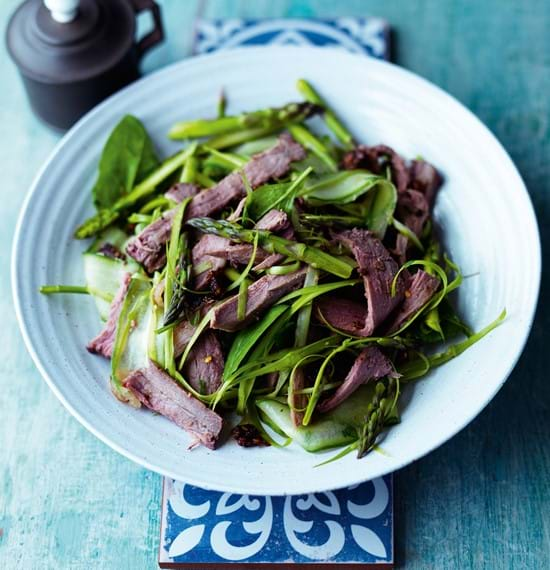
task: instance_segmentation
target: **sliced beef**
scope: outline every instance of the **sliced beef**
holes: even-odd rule
[[[186,183],[177,183],[172,186],[169,189],[165,194],[165,197],[175,202],[180,203],[184,200],[188,198],[196,196],[200,190],[199,187],[194,184]]]
[[[212,243],[210,248],[204,252],[206,255],[220,258],[234,265],[246,265],[249,261],[253,253],[254,247],[249,244],[236,244],[227,239],[226,238],[224,243],[220,242]],[[270,255],[261,248],[257,248],[255,259],[256,262],[261,262]]]
[[[197,327],[193,324],[187,321],[183,321],[176,326],[173,330],[174,353],[175,357],[180,356],[183,352],[186,346],[195,332]]]
[[[418,270],[413,276],[405,293],[405,298],[402,304],[392,318],[387,330],[388,335],[394,333],[431,299],[439,287],[440,281],[437,277],[430,275],[422,270]]]
[[[150,273],[162,268],[166,262],[166,244],[170,237],[172,221],[177,209],[167,210],[159,219],[149,225],[128,243],[126,250],[128,254],[142,265]]]
[[[359,302],[351,299],[328,296],[323,296],[316,304],[317,315],[321,322],[325,321],[335,328],[355,336],[365,336],[361,333],[364,331],[368,313],[368,305],[364,302]]]
[[[131,391],[140,402],[154,411],[166,417],[195,437],[197,441],[209,448],[214,449],[222,428],[222,418],[188,393],[181,387],[165,372],[151,362],[147,368],[136,370],[126,378],[124,386]]]
[[[271,372],[263,377],[263,381],[264,381],[266,387],[273,389],[276,387],[279,377],[279,372]]]
[[[386,357],[378,347],[374,346],[368,346],[361,351],[348,373],[344,381],[331,396],[321,402],[317,408],[321,412],[327,412],[334,409],[345,400],[363,384],[369,381],[376,380],[387,376],[398,377],[390,360]]]
[[[265,214],[255,225],[255,228],[259,230],[264,230],[276,233],[287,228],[290,223],[287,215],[284,211],[276,209],[272,209]]]
[[[174,353],[176,357],[180,356],[191,338],[196,331],[197,325],[187,321],[182,321],[175,326],[173,330]],[[214,302],[211,300],[205,300],[197,310],[198,314],[195,314],[196,318],[196,322],[205,317],[205,316],[212,306]]]
[[[112,244],[113,243],[106,242],[99,248],[98,253],[103,255],[112,259],[118,259],[124,261],[126,260],[126,256],[121,252],[119,248]]]
[[[242,171],[236,171],[228,175],[212,188],[202,191],[193,198],[186,211],[186,219],[207,216],[220,211],[234,200],[244,197],[246,193],[243,177],[243,172],[250,186],[254,189],[272,179],[281,177],[288,172],[291,162],[301,160],[307,156],[304,148],[293,140],[289,134],[285,133],[280,136],[277,144],[270,149],[254,156],[244,167]]]
[[[220,343],[214,331],[210,330],[206,330],[199,337],[192,347],[187,358],[184,368],[184,376],[191,386],[197,391],[202,394],[211,394],[216,391],[221,384],[224,367],[224,357]]]
[[[363,280],[367,302],[367,310],[363,328],[355,333],[359,336],[371,336],[375,330],[402,301],[407,281],[407,275],[401,274],[397,281],[395,295],[391,296],[391,285],[398,271],[398,265],[378,238],[369,231],[360,229],[352,229],[335,235],[335,239],[346,247],[353,253],[358,265],[358,271]],[[355,318],[359,313],[355,307],[351,313]],[[328,323],[332,324],[326,316]]]
[[[285,257],[284,255],[276,253],[270,255],[253,267],[253,271],[256,272],[262,271],[266,269],[270,268],[284,261]]]
[[[356,148],[346,153],[343,158],[342,164],[345,169],[350,170],[361,168],[366,169],[376,174],[385,174],[387,166],[390,167],[393,182],[399,192],[405,191],[409,184],[409,171],[403,158],[390,147],[385,145],[368,146],[359,144]]]
[[[232,429],[231,434],[239,446],[246,447],[256,447],[269,446],[269,443],[264,440],[259,430],[252,424],[239,424]]]
[[[231,332],[241,329],[257,317],[284,295],[302,286],[305,278],[306,270],[301,268],[298,272],[285,275],[265,275],[249,286],[247,294],[247,301],[244,319],[240,320],[237,315],[238,294],[231,297],[214,308],[211,323],[212,328]]]
[[[416,160],[411,163],[409,170],[410,176],[410,180],[409,187],[420,192],[425,196],[430,208],[433,206],[435,196],[443,181],[442,177],[434,166],[427,162],[422,160]]]
[[[226,260],[222,257],[210,255],[210,251],[223,251],[231,242],[225,238],[209,234],[202,234],[192,249],[191,254],[191,258],[195,275],[194,288],[200,291],[211,288],[216,285],[216,277],[226,264]]]
[[[245,265],[249,262],[254,250],[253,245],[242,243],[234,243],[229,239],[212,236],[216,238],[207,240],[201,239],[200,244],[193,256],[200,264],[204,256],[220,258],[234,265]],[[277,232],[289,226],[289,222],[288,217],[285,212],[273,209],[269,212],[258,221],[255,226],[256,229],[265,230],[273,232]],[[270,255],[261,248],[256,249],[255,263],[261,264]],[[215,270],[219,270],[223,267],[220,263],[215,263]]]
[[[86,347],[89,352],[101,355],[107,358],[111,358],[115,340],[117,323],[124,300],[126,296],[131,279],[130,273],[124,273],[120,286],[111,304],[107,322],[100,334],[90,341]]]
[[[419,238],[425,225],[430,215],[430,209],[429,204],[424,194],[415,190],[408,189],[399,195],[396,211],[396,218],[405,225]],[[398,234],[396,240],[395,253],[402,262],[405,262],[406,253],[411,244],[408,238],[402,234]]]
[[[291,162],[305,158],[305,151],[302,146],[294,141],[290,135],[284,133],[279,138],[278,142],[273,148],[256,155],[244,166],[243,171],[251,187],[256,188],[271,179],[280,177],[287,173]],[[176,209],[172,209],[164,213],[162,217],[148,226],[137,236],[131,240],[127,247],[127,253],[144,266],[146,270],[150,273],[163,267],[166,262],[166,243],[170,237],[171,225]],[[185,214],[186,219],[210,215],[221,210],[234,200],[243,197],[246,193],[241,171],[231,173],[212,188],[200,192],[194,196],[186,209]],[[191,191],[187,187],[186,192]]]

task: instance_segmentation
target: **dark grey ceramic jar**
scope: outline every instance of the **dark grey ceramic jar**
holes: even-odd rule
[[[163,33],[159,6],[152,0],[45,0],[26,0],[14,13],[9,23],[6,35],[7,47],[21,74],[31,106],[39,117],[52,127],[63,130],[67,129],[86,112],[106,97],[139,77],[139,62],[144,53],[163,39]],[[136,14],[149,9],[153,15],[154,28],[148,35],[136,42]]]

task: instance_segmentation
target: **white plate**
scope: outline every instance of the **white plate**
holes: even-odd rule
[[[540,245],[535,217],[526,189],[508,155],[489,131],[456,100],[424,80],[396,66],[348,53],[311,48],[269,47],[229,51],[185,60],[143,79],[115,95],[84,117],[62,140],[35,180],[18,223],[13,255],[13,286],[17,313],[27,347],[44,378],[69,411],[96,436],[127,457],[159,473],[206,488],[249,494],[299,494],[348,486],[393,471],[435,449],[469,423],[493,397],[512,370],[528,336],[536,304],[540,277]],[[164,136],[175,120],[212,116],[221,86],[228,93],[231,111],[278,105],[299,98],[294,85],[299,77],[310,79],[362,143],[387,143],[408,157],[423,156],[443,171],[446,181],[435,208],[447,248],[468,276],[459,292],[459,311],[476,330],[484,326],[507,307],[508,317],[503,325],[458,358],[431,373],[429,377],[408,389],[402,423],[389,431],[382,444],[385,453],[373,453],[359,462],[353,455],[318,469],[313,466],[335,453],[309,454],[294,446],[283,449],[243,449],[230,441],[214,452],[202,448],[189,452],[187,435],[169,421],[146,410],[134,410],[113,399],[108,388],[109,363],[87,352],[84,345],[101,327],[92,300],[81,296],[42,297],[37,290],[42,283],[83,283],[81,252],[87,245],[71,238],[76,225],[93,212],[90,194],[100,151],[110,130],[126,112],[142,119],[164,156],[178,148]]]

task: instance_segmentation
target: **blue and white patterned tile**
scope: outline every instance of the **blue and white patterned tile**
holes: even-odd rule
[[[387,476],[346,489],[309,495],[280,497],[244,496],[205,490],[169,479],[164,480],[161,538],[159,563],[183,566],[204,563],[280,563],[341,563],[374,564],[378,567],[391,566],[393,559],[393,517],[392,476]]]
[[[264,45],[309,45],[342,49],[383,59],[389,59],[389,26],[385,20],[373,18],[344,18],[320,20],[293,19],[245,20],[241,19],[215,20],[208,19],[200,20],[196,23],[195,52],[201,54],[229,48]]]

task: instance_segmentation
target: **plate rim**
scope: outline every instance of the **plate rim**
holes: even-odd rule
[[[111,437],[95,427],[72,406],[48,373],[34,347],[19,295],[20,282],[18,277],[17,262],[25,219],[42,177],[47,168],[71,141],[74,135],[83,128],[114,101],[124,98],[130,92],[147,82],[157,81],[157,78],[173,73],[174,69],[183,68],[201,61],[229,57],[241,57],[252,52],[301,52],[308,51],[320,54],[329,51],[382,68],[389,67],[406,77],[411,78],[436,91],[439,97],[452,102],[469,115],[498,148],[507,162],[507,168],[517,179],[515,184],[518,194],[521,187],[524,202],[529,214],[529,226],[535,238],[532,245],[537,249],[531,252],[533,260],[533,272],[536,282],[530,301],[530,312],[523,328],[523,336],[507,369],[483,403],[465,416],[463,422],[449,430],[441,441],[434,447],[424,450],[412,459],[407,458],[379,470],[376,477],[386,475],[418,460],[447,442],[472,422],[490,403],[514,370],[529,338],[537,311],[541,283],[542,259],[540,232],[533,202],[519,171],[507,151],[490,129],[469,109],[457,99],[435,84],[415,73],[396,64],[361,55],[344,52],[338,49],[307,46],[257,46],[231,49],[188,57],[170,64],[141,78],[112,95],[87,113],[65,133],[52,150],[34,177],[23,202],[17,220],[12,245],[10,270],[12,292],[16,317],[26,348],[42,377],[55,395],[72,416],[97,438],[123,456],[143,467],[167,477],[181,480],[180,475],[153,464],[115,442]],[[189,473],[184,482],[206,489],[244,494],[243,488],[226,481],[216,485],[202,482]],[[316,485],[313,477],[310,485],[302,485],[305,490],[288,493],[276,491],[272,483],[265,486],[272,488],[274,492],[265,493],[271,495],[280,495],[322,492],[341,487],[340,482],[329,488]],[[354,480],[344,483],[350,485],[363,482],[365,477],[358,473]]]

